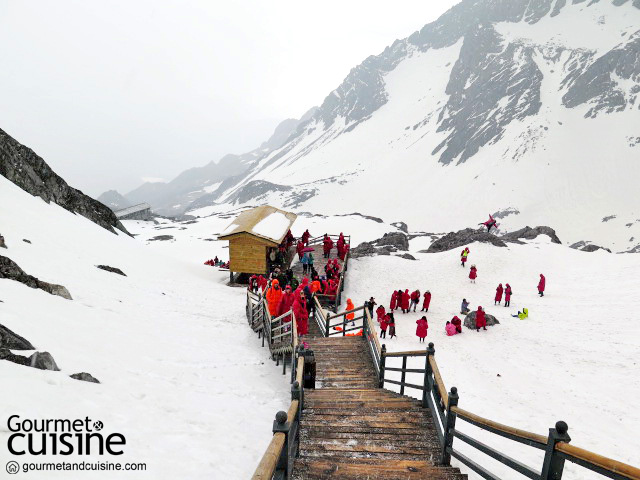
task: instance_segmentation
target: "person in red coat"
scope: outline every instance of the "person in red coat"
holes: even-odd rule
[[[308,241],[310,237],[310,234],[307,228],[303,234],[302,233],[301,239],[303,244],[306,245],[308,244]]]
[[[304,244],[302,240],[301,240],[297,243],[296,248],[296,250],[298,254],[300,260],[302,259],[304,252],[303,253],[304,248]]]
[[[462,324],[461,320],[458,316],[454,316],[451,321],[451,325],[452,323],[455,327],[458,333],[462,333],[462,327],[461,329]]]
[[[390,310],[392,311],[396,309],[399,302],[398,301],[398,291],[396,291],[394,290],[391,297],[390,306]]]
[[[416,335],[420,338],[420,342],[424,342],[424,340],[427,335],[428,326],[428,322],[426,316],[423,316],[423,317],[416,321],[417,326],[416,331]]]
[[[540,274],[540,279],[538,285],[538,292],[540,296],[540,297],[544,296],[544,293],[546,281],[545,276],[542,274]]]
[[[296,320],[298,335],[301,336],[308,334],[308,312],[306,306],[306,298],[303,291],[300,291],[298,295],[295,297],[293,305],[293,312]]]
[[[505,287],[505,305],[503,306],[507,307],[510,306],[510,301],[512,293],[512,290],[509,284],[507,283]]]
[[[477,269],[475,265],[472,265],[470,271],[469,276],[471,283],[475,283],[475,279],[477,278]]]
[[[401,304],[401,308],[403,313],[407,313],[409,312],[410,300],[410,295],[407,288],[403,294],[402,292]]]
[[[331,301],[335,300],[335,296],[337,295],[337,287],[338,289],[336,282],[332,279],[331,278],[328,282],[327,289],[326,293]]]
[[[429,312],[428,311],[431,299],[431,294],[429,290],[427,290],[424,295],[423,305],[421,311]]]
[[[331,238],[326,234],[325,235],[323,242],[323,247],[324,257],[329,259],[331,250],[333,247],[333,242]]]
[[[277,316],[279,316],[287,312],[292,308],[294,301],[294,295],[290,285],[286,285],[285,289],[282,296],[278,307]]]
[[[381,332],[380,337],[381,338],[386,338],[386,333],[387,329],[390,319],[390,315],[386,314],[382,319],[380,323]]]
[[[377,321],[379,324],[386,313],[384,306],[380,305],[379,305],[377,309],[376,308]]]
[[[262,275],[261,274],[258,278],[258,285],[262,291],[263,292],[265,291],[268,285],[268,281],[267,278]]]
[[[494,301],[494,305],[497,304],[501,304],[502,297],[503,293],[503,287],[500,283],[496,290],[496,293]]]
[[[410,311],[412,306],[413,308],[414,313],[415,311],[420,299],[420,292],[421,291],[417,290],[413,292],[412,292],[410,296],[411,303],[409,309]]]
[[[486,320],[485,313],[481,306],[478,306],[478,309],[476,313],[476,328],[479,333],[479,328],[483,328],[483,330],[486,330]]]

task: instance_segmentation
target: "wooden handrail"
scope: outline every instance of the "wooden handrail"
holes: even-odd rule
[[[367,330],[372,334],[376,348],[379,355],[381,352],[381,346],[379,342],[378,335],[372,320],[370,313],[368,309],[366,309],[366,317],[368,325]]]
[[[348,314],[357,312],[366,308],[364,306],[360,306],[350,310],[348,310],[343,312],[337,313],[332,316],[332,319],[335,318],[347,315]]]
[[[463,419],[467,418],[474,421],[475,423],[489,427],[518,437],[545,445],[547,444],[547,437],[520,429],[495,422],[467,411],[456,406],[452,406],[450,410]]]
[[[434,356],[430,354],[429,359],[429,363],[433,372],[436,385],[438,389],[440,396],[443,401],[445,409],[448,407],[448,394],[440,373]]]
[[[427,355],[426,350],[417,350],[415,351],[391,352],[387,352],[383,355],[386,357],[401,357],[406,355],[407,356],[425,356]]]
[[[287,422],[291,423],[293,422],[298,411],[299,405],[299,400],[292,400],[291,404],[287,413]]]
[[[608,471],[624,475],[633,480],[640,480],[640,469],[624,463],[603,456],[581,448],[564,442],[558,442],[555,447],[556,450],[565,454],[598,466]]]
[[[271,480],[276,468],[277,463],[285,443],[285,434],[280,432],[274,434],[272,439],[252,477],[252,480]]]
[[[298,383],[302,388],[303,382],[303,377],[304,361],[304,357],[300,356],[299,356],[297,361],[296,374],[296,381],[298,381]]]
[[[324,311],[318,299],[317,298],[317,294],[313,296],[316,308],[319,312],[323,319],[326,325],[326,316],[324,313]]]

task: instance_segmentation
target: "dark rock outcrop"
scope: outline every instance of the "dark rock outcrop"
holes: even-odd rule
[[[5,243],[4,237],[1,234],[0,236],[0,248],[4,248],[6,249],[7,247]]]
[[[408,227],[406,223],[399,221],[401,222],[395,222],[391,223],[391,225],[397,228],[401,231],[405,233],[408,233]]]
[[[47,370],[58,371],[60,370],[52,356],[49,352],[37,352],[29,357],[30,365],[31,367],[43,370]]]
[[[89,382],[94,383],[100,383],[99,380],[94,377],[90,374],[85,372],[80,372],[82,373],[78,373],[70,375],[70,377],[77,380]]]
[[[19,143],[0,128],[0,175],[2,175],[22,189],[34,196],[38,196],[48,203],[53,202],[71,212],[80,214],[106,229],[115,233],[115,228],[128,233],[110,209],[96,200],[71,187],[50,168],[48,164],[31,149]]]
[[[393,252],[402,251],[407,251],[409,247],[409,243],[408,236],[401,232],[392,232],[384,234],[383,237],[371,242],[364,242],[349,251],[349,255],[353,258],[376,255],[388,255]]]
[[[118,268],[114,267],[111,267],[107,265],[97,265],[97,268],[113,273],[118,274],[123,276],[127,276],[123,271]]]
[[[174,237],[171,235],[159,235],[147,240],[150,241],[163,241],[172,240]]]
[[[8,279],[20,282],[32,288],[35,288],[43,290],[53,295],[57,295],[67,299],[71,300],[72,298],[68,290],[63,286],[42,281],[35,277],[27,274],[14,262],[9,258],[0,255],[0,279]]]
[[[416,260],[416,258],[412,255],[408,253],[404,253],[404,254],[398,256],[404,259],[412,260]]]
[[[534,228],[528,226],[516,231],[508,233],[500,237],[503,241],[521,243],[517,241],[521,239],[531,240],[535,238],[539,235],[548,235],[553,243],[560,244],[562,243],[556,234],[555,230],[553,228],[545,226],[538,226]]]
[[[6,360],[21,365],[44,370],[59,371],[59,368],[50,353],[46,352],[35,352],[29,357],[13,354],[8,348],[0,348],[0,360]]]
[[[496,236],[487,232],[483,229],[474,229],[468,228],[457,232],[451,232],[432,243],[426,251],[428,253],[435,253],[447,251],[466,246],[474,242],[488,243],[500,247],[507,247],[503,240]]]
[[[586,252],[593,252],[599,250],[604,250],[610,253],[612,253],[610,249],[588,242],[584,241],[580,241],[570,245],[570,249],[571,248]]]
[[[463,322],[464,326],[471,329],[476,329],[476,316],[477,312],[475,311],[470,312],[465,318]],[[500,323],[494,316],[490,315],[485,312],[486,324],[488,326],[492,326]]]
[[[0,324],[0,348],[10,349],[15,350],[35,350],[35,347],[27,340],[6,327]]]

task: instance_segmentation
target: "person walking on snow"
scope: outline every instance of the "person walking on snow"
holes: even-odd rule
[[[354,317],[355,319],[355,314],[356,313],[352,312],[346,315],[346,322],[351,321],[352,326],[355,326]],[[353,303],[351,299],[349,298],[348,297],[346,304],[346,310],[349,311],[354,309],[355,308]]]
[[[391,311],[395,310],[398,303],[398,291],[396,291],[394,290],[391,297],[390,306],[390,311]]]
[[[389,316],[388,324],[389,330],[389,338],[392,339],[393,337],[397,337],[396,333],[395,325],[395,321],[393,313],[392,312]]]
[[[475,283],[475,281],[477,277],[477,269],[475,265],[472,265],[470,271],[469,276],[471,283]]]
[[[410,311],[412,306],[413,308],[414,313],[415,312],[420,300],[420,292],[421,291],[417,290],[413,292],[412,292],[410,296],[411,303],[409,309]]]
[[[509,284],[507,283],[505,287],[505,305],[503,306],[507,307],[510,306],[510,301],[512,293],[512,290]]]
[[[330,256],[330,252],[333,247],[333,242],[331,238],[325,233],[324,239],[323,242],[323,248],[324,258],[329,258]]]
[[[381,338],[386,338],[386,332],[388,327],[388,323],[392,314],[388,313],[382,319],[380,323],[381,332],[380,337]]]
[[[428,322],[426,317],[426,315],[416,321],[417,326],[416,330],[416,334],[419,338],[419,342],[423,343],[426,336],[427,336],[428,330]]]
[[[397,298],[396,309],[402,309],[402,306],[403,292],[400,288],[397,292]]]
[[[478,309],[476,313],[476,328],[478,332],[479,332],[480,327],[481,328],[486,331],[486,320],[485,313],[481,306],[478,306]]]
[[[384,306],[380,305],[376,310],[377,320],[378,323],[380,323],[386,312]]]
[[[496,290],[496,293],[494,301],[494,305],[498,304],[502,304],[501,303],[503,292],[503,287],[500,283]]]
[[[461,257],[461,265],[464,267],[469,255],[470,252],[467,246],[466,248],[462,250]]]
[[[429,290],[427,290],[424,295],[423,305],[421,311],[428,312],[430,304],[431,298],[431,294]]]
[[[538,284],[538,292],[540,296],[540,297],[544,296],[544,293],[546,281],[545,276],[542,274],[540,274],[540,280]]]
[[[372,317],[373,319],[374,306],[377,305],[377,301],[376,303],[374,297],[370,297],[369,301],[366,302],[366,306],[369,311],[371,319]]]
[[[403,313],[407,313],[409,312],[410,304],[410,295],[408,291],[408,289],[407,288],[403,294],[402,292],[402,299],[401,308]]]

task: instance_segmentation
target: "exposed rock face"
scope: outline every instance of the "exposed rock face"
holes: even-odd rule
[[[70,375],[70,377],[77,380],[89,382],[94,383],[100,383],[99,380],[94,377],[90,374],[85,372],[80,372],[82,373],[78,373]]]
[[[80,214],[113,233],[115,228],[128,233],[109,208],[78,190],[71,187],[49,167],[45,161],[30,149],[24,146],[0,129],[0,174],[27,192],[44,200],[48,203],[52,201],[71,212]]]
[[[58,371],[60,370],[52,356],[49,352],[37,352],[29,357],[30,365],[31,367],[43,370],[47,370]]]
[[[71,300],[72,298],[68,290],[63,286],[45,282],[25,273],[17,264],[10,259],[0,255],[0,279],[4,278],[17,281],[30,287],[43,290],[53,295],[57,295],[67,299]]]
[[[35,350],[35,347],[27,340],[6,327],[0,324],[0,348],[10,349],[15,350]]]
[[[538,226],[534,228],[528,227],[512,232],[506,234],[501,237],[504,241],[516,242],[520,239],[525,239],[530,240],[535,238],[539,235],[543,234],[549,236],[552,242],[558,244],[562,243],[556,234],[555,230],[553,228],[545,226]]]
[[[401,251],[407,251],[409,246],[408,236],[401,232],[391,232],[385,234],[382,238],[369,242],[364,242],[350,250],[349,254],[352,258],[356,258],[364,256],[381,255],[388,255],[392,252]]]
[[[9,349],[4,348],[0,348],[0,360],[6,360],[20,365],[27,366],[43,370],[60,371],[53,357],[47,352],[37,352],[28,357],[13,354]]]
[[[6,249],[7,247],[5,243],[4,237],[1,234],[0,236],[0,248],[4,248]]]
[[[408,253],[404,253],[404,254],[398,256],[404,259],[412,260],[416,260],[416,258],[412,255]]]
[[[571,248],[586,252],[593,252],[601,249],[606,251],[612,253],[610,249],[588,242],[584,241],[580,241],[570,245],[570,249]]]
[[[391,223],[391,225],[397,228],[401,231],[405,233],[408,233],[408,227],[406,223],[402,222],[395,222]]]
[[[476,329],[476,316],[477,312],[475,311],[470,312],[465,318],[463,322],[464,326],[471,329]],[[488,326],[492,326],[500,323],[494,316],[490,315],[485,312],[486,324]]]
[[[107,265],[97,265],[97,268],[113,273],[120,274],[118,275],[126,276],[126,275],[123,271],[118,268],[114,267],[111,267]]]
[[[158,235],[148,240],[151,241],[163,241],[172,240],[174,237],[171,235]]]
[[[495,246],[502,247],[507,247],[503,240],[496,236],[487,232],[483,229],[474,229],[468,228],[457,232],[451,232],[432,243],[426,251],[428,253],[436,253],[450,250],[466,246],[474,242],[490,243]]]

